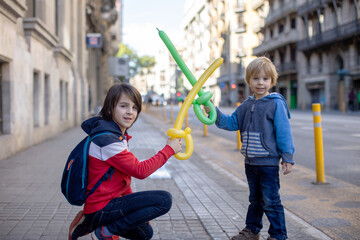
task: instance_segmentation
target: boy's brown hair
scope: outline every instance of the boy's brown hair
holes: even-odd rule
[[[126,83],[122,83],[120,84],[116,84],[114,85],[109,89],[105,98],[103,106],[99,114],[103,118],[108,121],[112,121],[113,119],[113,113],[116,106],[122,95],[125,94],[129,97],[131,101],[133,101],[135,105],[137,108],[137,116],[134,122],[135,122],[141,111],[142,105],[142,99],[141,95],[137,89],[131,85]]]
[[[250,80],[252,76],[257,75],[262,69],[266,75],[271,78],[271,87],[275,86],[277,83],[278,74],[276,68],[270,59],[266,57],[262,56],[263,57],[258,57],[252,61],[250,63],[247,67],[246,70],[245,75],[245,79],[248,85],[250,85]]]

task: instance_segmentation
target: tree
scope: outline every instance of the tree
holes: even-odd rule
[[[118,49],[118,50],[115,56],[120,58],[124,58],[124,57],[129,59],[129,73],[131,77],[135,76],[136,74],[141,73],[144,68],[148,71],[154,66],[156,62],[154,57],[145,55],[141,57],[138,56],[135,51],[126,45],[120,43]]]

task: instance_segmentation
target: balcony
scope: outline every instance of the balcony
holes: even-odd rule
[[[304,39],[297,42],[297,48],[301,51],[307,51],[315,49],[319,47],[324,46],[345,40],[360,35],[360,20],[355,20],[355,21],[342,25],[330,30],[320,33],[316,35],[311,38]]]
[[[309,2],[308,0],[308,2],[299,7],[298,11],[298,15],[301,16],[303,16],[309,13],[310,12],[312,12],[319,8],[323,7],[324,5],[323,1],[315,1]]]
[[[297,69],[296,68],[296,62],[292,61],[293,62],[287,62],[282,64],[276,65],[276,67],[279,73],[282,75],[286,73],[296,73]]]
[[[283,5],[279,8],[271,10],[270,10],[268,15],[265,20],[265,26],[270,25],[279,20],[287,16],[291,13],[299,11],[298,10],[297,5],[297,1],[290,1],[290,2]]]
[[[252,8],[252,9],[256,10],[261,7],[264,3],[264,0],[253,0],[251,4]]]
[[[260,45],[254,48],[253,49],[253,55],[260,56],[260,55],[264,55],[265,52],[268,52],[288,44],[292,43],[296,43],[298,40],[298,34],[297,30],[293,29],[291,30],[286,32],[274,38],[268,39],[260,44]]]
[[[234,31],[236,34],[237,32],[237,34],[246,32],[246,24],[239,24],[235,27]]]

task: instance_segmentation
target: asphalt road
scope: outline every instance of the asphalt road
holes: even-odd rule
[[[323,112],[322,117],[323,143],[324,149],[325,182],[328,175],[355,185],[360,186],[360,114],[349,114],[343,115],[339,112]],[[297,164],[310,169],[316,170],[313,122],[312,111],[291,110],[292,117],[290,121],[296,150],[294,158]],[[230,132],[219,129],[214,125],[209,125],[208,131],[219,136],[230,139],[234,139],[234,144],[236,144],[236,136],[235,132]],[[204,126],[196,117],[193,110],[189,108],[189,125],[191,128],[198,127]],[[236,108],[220,108],[225,114],[231,114]],[[174,121],[180,108],[179,106],[174,106]],[[166,105],[167,117],[170,120],[170,111],[171,107]],[[153,111],[159,111],[156,107]],[[186,124],[184,122],[183,129]],[[160,113],[163,114],[163,109]]]

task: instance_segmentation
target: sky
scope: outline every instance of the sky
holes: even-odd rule
[[[127,45],[132,49],[136,51],[139,56],[147,55],[154,56],[158,50],[163,46],[165,46],[158,34],[157,28],[165,32],[175,46],[182,40],[181,30],[181,26],[183,14],[183,11],[186,0],[123,0],[124,7],[123,10],[123,43]]]

